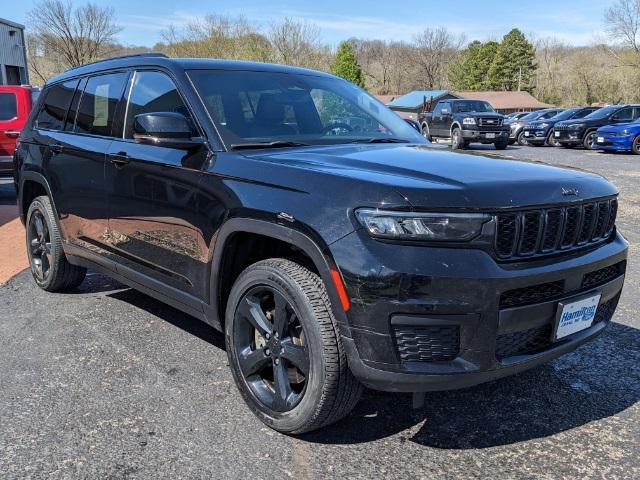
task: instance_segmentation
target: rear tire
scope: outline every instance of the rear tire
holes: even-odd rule
[[[283,433],[298,434],[317,429],[337,421],[349,414],[360,398],[362,386],[349,370],[347,359],[332,311],[325,287],[319,276],[303,266],[290,260],[275,258],[254,263],[241,273],[231,290],[225,315],[225,329],[227,352],[233,376],[243,398],[254,414],[268,426]]]
[[[80,285],[86,276],[86,269],[70,264],[67,260],[62,247],[62,243],[55,216],[50,200],[47,196],[39,196],[33,200],[28,210],[26,218],[26,231],[27,253],[33,278],[38,286],[44,290],[54,292],[73,289]]]

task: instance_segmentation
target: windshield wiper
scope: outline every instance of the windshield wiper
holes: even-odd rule
[[[298,142],[294,141],[273,141],[271,142],[257,142],[253,143],[231,144],[230,147],[231,150],[255,149],[274,148],[292,147],[305,146],[311,146],[307,143]]]
[[[396,138],[370,138],[368,139],[364,139],[354,140],[347,143],[409,143],[409,141],[407,140]]]

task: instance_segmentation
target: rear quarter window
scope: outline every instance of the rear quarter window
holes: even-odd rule
[[[36,128],[55,130],[63,130],[65,118],[74,93],[78,84],[78,79],[69,81],[47,87],[43,93],[44,97],[44,101],[36,119]]]
[[[0,121],[7,121],[17,117],[17,98],[15,94],[2,92],[0,95]]]

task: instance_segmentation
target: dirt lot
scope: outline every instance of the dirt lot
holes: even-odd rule
[[[604,174],[621,188],[620,228],[632,245],[626,287],[614,322],[598,340],[556,361],[523,374],[462,391],[428,394],[424,409],[412,411],[410,396],[367,392],[353,414],[341,423],[301,438],[282,436],[264,427],[243,404],[227,368],[222,335],[161,303],[94,273],[75,293],[52,295],[37,289],[25,271],[0,288],[0,478],[281,478],[370,477],[387,478],[640,478],[640,313],[633,299],[640,296],[640,273],[637,259],[640,242],[640,157],[525,147],[501,152],[509,156],[586,169]],[[6,242],[0,229],[0,245]]]

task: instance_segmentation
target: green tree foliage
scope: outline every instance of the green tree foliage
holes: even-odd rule
[[[489,89],[491,85],[489,77],[489,69],[493,62],[499,47],[498,43],[494,41],[489,41],[485,43],[474,41],[469,44],[460,54],[456,62],[452,64],[447,75],[453,89],[460,90],[476,91]]]
[[[331,66],[331,72],[335,75],[339,76],[351,82],[360,87],[365,88],[364,80],[362,70],[357,60],[355,52],[351,45],[346,42],[342,42],[339,46],[335,60]]]
[[[532,88],[531,81],[536,68],[535,57],[536,59],[536,52],[534,46],[529,42],[521,31],[517,29],[514,29],[505,35],[498,47],[494,58],[488,73],[491,88],[497,90],[512,91],[519,90],[531,91]]]

